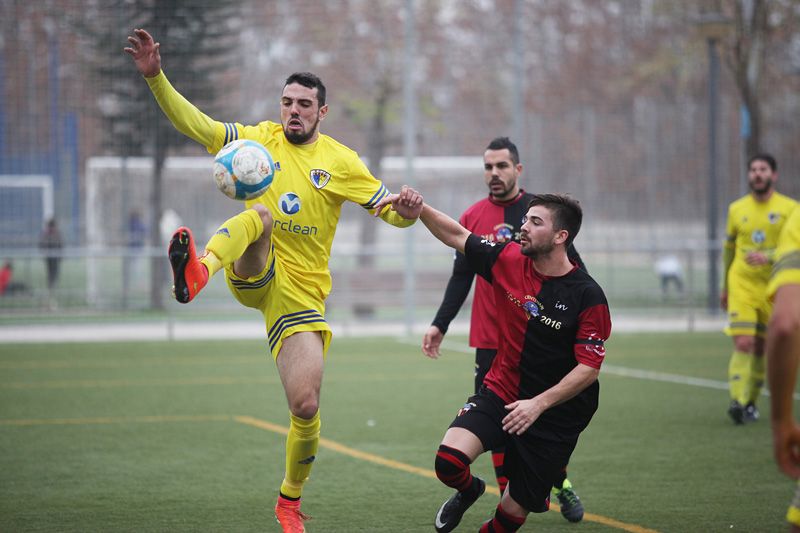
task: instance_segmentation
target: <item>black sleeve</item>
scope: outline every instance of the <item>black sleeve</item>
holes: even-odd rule
[[[474,234],[470,234],[465,244],[465,256],[470,266],[474,272],[484,278],[487,282],[492,283],[492,268],[500,254],[508,243],[499,243],[481,238]]]
[[[568,257],[572,262],[577,264],[582,271],[589,273],[581,257],[576,249],[572,243],[571,243],[567,249],[567,253]]]
[[[470,267],[464,255],[459,252],[456,252],[452,274],[447,285],[442,302],[431,325],[436,326],[442,333],[446,333],[450,323],[455,317],[459,311],[470,291],[475,273]]]

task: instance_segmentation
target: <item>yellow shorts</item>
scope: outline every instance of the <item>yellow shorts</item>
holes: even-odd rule
[[[728,324],[724,332],[730,336],[752,336],[764,338],[766,334],[766,329],[772,310],[772,306],[767,297],[766,290],[766,284],[756,283],[743,283],[733,279],[729,280],[728,298]]]
[[[793,525],[800,527],[800,482],[798,482],[793,499],[787,512],[786,517],[787,521]]]
[[[284,339],[294,333],[302,331],[321,331],[323,343],[323,354],[327,353],[332,335],[331,330],[324,317],[325,310],[324,301],[320,298],[319,291],[307,287],[308,284],[294,278],[285,268],[271,247],[264,270],[257,275],[249,278],[241,278],[234,273],[232,265],[225,267],[225,275],[228,286],[233,295],[241,304],[261,311],[264,317],[270,350],[273,358],[277,358]]]

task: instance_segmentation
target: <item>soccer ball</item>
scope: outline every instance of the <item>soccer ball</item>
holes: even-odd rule
[[[241,139],[230,142],[215,155],[213,173],[215,182],[220,191],[231,199],[240,200],[248,200],[264,194],[272,183],[274,175],[274,165],[271,155],[264,146],[253,140]]]

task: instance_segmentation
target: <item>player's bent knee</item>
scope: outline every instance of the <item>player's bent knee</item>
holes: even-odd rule
[[[258,213],[261,219],[264,226],[265,233],[271,232],[271,230],[273,223],[273,219],[271,211],[265,206],[261,204],[254,204],[252,208]]]
[[[435,458],[435,471],[438,479],[444,483],[450,486],[463,475],[470,463],[469,458],[462,452],[454,448],[451,448],[445,445],[440,445]]]
[[[290,402],[289,409],[292,415],[304,419],[311,419],[316,414],[319,409],[319,403],[318,399],[309,397]]]
[[[755,352],[756,343],[755,342],[755,338],[750,336],[735,336],[734,341],[735,349],[740,352],[747,353],[751,354]]]

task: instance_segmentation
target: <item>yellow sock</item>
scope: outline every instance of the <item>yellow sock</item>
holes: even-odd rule
[[[280,489],[281,493],[291,498],[299,498],[302,492],[302,488],[310,473],[318,449],[320,434],[320,420],[319,411],[310,419],[303,419],[290,414],[290,427],[286,443],[286,469],[285,476]]]
[[[209,274],[212,274],[221,268],[231,264],[242,255],[248,246],[254,242],[262,235],[264,229],[259,213],[253,209],[248,209],[225,221],[207,243],[205,248],[215,256],[216,262],[212,259],[207,263],[208,255],[201,260],[209,270]]]
[[[764,384],[766,368],[765,356],[753,356],[751,359],[750,372],[749,387],[747,403],[756,403]]]
[[[199,261],[206,266],[209,276],[209,278],[224,267],[219,258],[211,251],[207,251],[204,255],[200,257]]]
[[[734,351],[730,359],[728,372],[730,396],[732,400],[736,400],[743,405],[747,403],[747,390],[749,386],[751,370],[751,360],[753,356],[747,353],[738,351]]]

